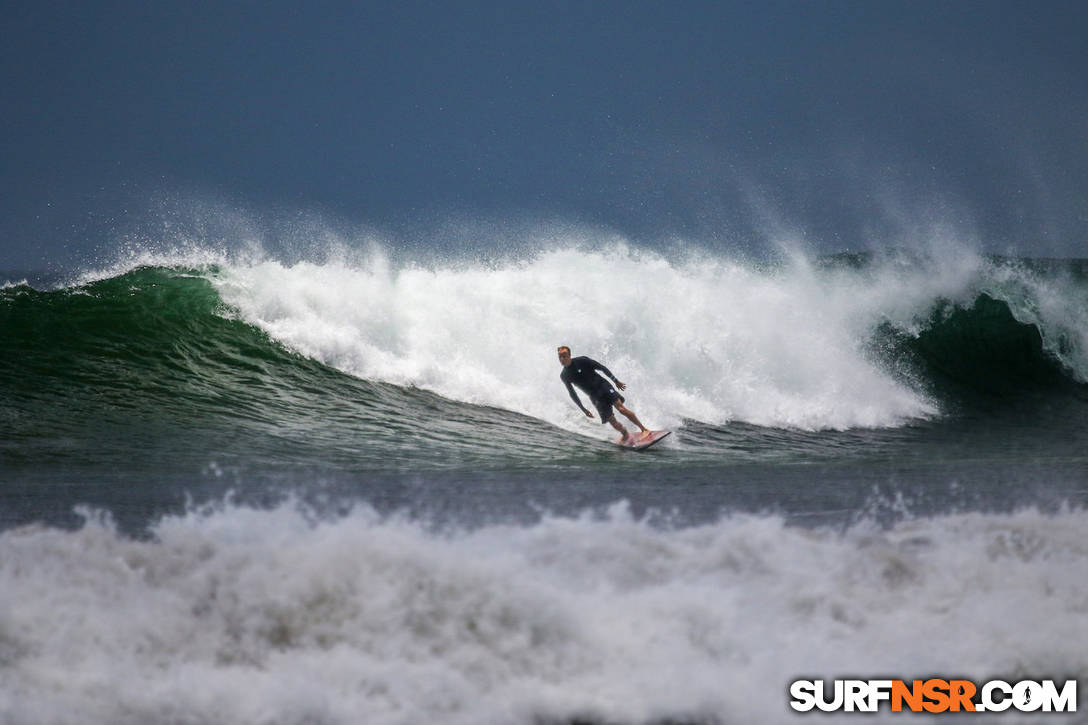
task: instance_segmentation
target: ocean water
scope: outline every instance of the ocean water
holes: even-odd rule
[[[816,256],[799,253],[757,263],[703,251],[660,253],[619,245],[562,245],[495,261],[390,259],[380,248],[299,258],[196,252],[151,255],[49,281],[12,273],[0,279],[0,723],[773,723],[805,720],[787,706],[794,678],[927,677],[1088,680],[1088,261],[998,258],[965,251]],[[614,430],[584,417],[566,397],[554,349],[562,343],[605,363],[627,384],[628,403],[649,426],[675,432],[655,448],[636,454],[613,445]],[[1044,716],[1045,721],[1082,722],[1076,714]],[[915,719],[886,711],[868,721]]]

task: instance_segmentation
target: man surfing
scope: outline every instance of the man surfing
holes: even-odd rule
[[[613,412],[613,407],[641,429],[640,439],[652,433],[639,420],[635,414],[623,405],[625,399],[598,372],[602,373],[613,381],[620,390],[624,390],[626,386],[620,381],[604,366],[588,357],[582,356],[572,358],[570,347],[560,346],[558,350],[558,358],[564,369],[560,376],[572,399],[588,418],[594,418],[593,413],[585,408],[572,386],[576,386],[590,398],[599,413],[602,424],[609,423],[622,434],[620,444],[627,444],[632,438],[626,429],[616,418]]]

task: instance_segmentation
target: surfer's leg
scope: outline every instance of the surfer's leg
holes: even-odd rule
[[[614,405],[617,410],[630,420],[637,425],[644,434],[650,432],[640,421],[637,417],[634,412],[625,407],[622,402],[615,402]]]
[[[603,395],[592,399],[599,413],[602,424],[608,423],[623,435],[621,442],[625,442],[628,439],[629,435],[626,429],[617,419],[613,411],[612,406],[623,399],[617,394],[613,390],[611,395]]]
[[[612,415],[607,422],[613,426],[622,436],[622,440],[626,440],[629,436],[628,432],[624,426],[616,419],[615,415]]]

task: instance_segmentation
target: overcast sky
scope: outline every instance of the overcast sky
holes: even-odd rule
[[[992,251],[1088,257],[1088,2],[932,2],[275,2],[5,2],[0,41],[0,268],[38,267],[73,258],[161,212],[163,199],[209,199],[259,214],[311,213],[394,231],[459,220],[557,220],[611,229],[637,240],[680,238],[726,247],[780,234],[797,234],[822,251],[890,244],[906,230],[944,224],[978,236]]]

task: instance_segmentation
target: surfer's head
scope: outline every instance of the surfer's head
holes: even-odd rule
[[[565,346],[558,346],[558,359],[565,368],[571,364],[571,351],[569,347]]]

